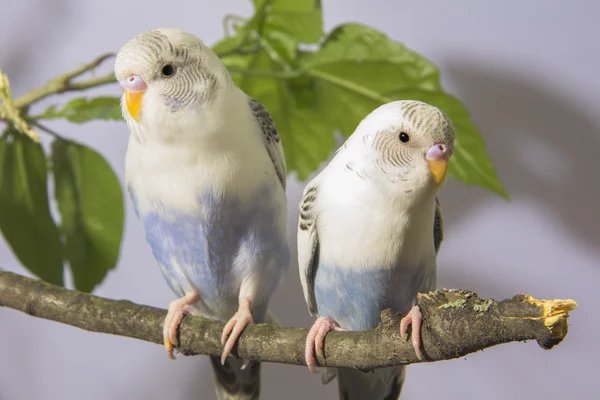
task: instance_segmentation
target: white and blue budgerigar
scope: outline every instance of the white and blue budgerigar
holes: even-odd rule
[[[236,86],[221,61],[199,38],[179,29],[159,29],[145,32],[133,37],[120,50],[115,61],[115,74],[123,89],[122,108],[130,133],[126,157],[126,185],[154,256],[168,284],[179,298],[170,303],[164,325],[164,340],[169,356],[173,358],[173,345],[177,340],[177,330],[184,313],[226,321],[222,336],[224,350],[221,357],[210,356],[216,376],[217,395],[221,399],[258,399],[260,383],[260,363],[242,366],[242,361],[227,357],[245,326],[250,323],[266,322],[268,315],[268,302],[289,263],[289,252],[286,237],[286,166],[280,138],[268,111]]]
[[[307,335],[305,358],[310,370],[314,372],[316,363],[314,352],[322,353],[324,337],[331,330],[365,331],[374,328],[380,323],[380,311],[390,307],[404,315],[399,328],[405,338],[407,327],[412,323],[412,342],[417,356],[421,358],[420,331],[422,316],[415,302],[417,293],[432,290],[436,287],[436,257],[442,238],[442,219],[437,196],[446,175],[448,163],[454,148],[455,130],[450,119],[437,108],[419,101],[395,101],[381,106],[364,118],[332,160],[305,188],[300,206],[298,233],[298,253],[300,276],[309,313],[319,316]],[[336,371],[341,399],[360,400],[398,399],[405,376],[404,367],[400,366],[365,372],[353,369],[340,369]]]

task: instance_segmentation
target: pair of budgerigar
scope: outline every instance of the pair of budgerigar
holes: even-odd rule
[[[115,74],[123,89],[122,108],[130,133],[126,159],[126,185],[148,242],[166,281],[179,298],[170,303],[164,325],[164,344],[171,358],[179,325],[185,313],[227,321],[221,336],[224,347],[221,357],[211,356],[218,399],[258,399],[260,388],[260,364],[227,357],[246,324],[272,321],[267,304],[290,260],[286,235],[286,165],[280,138],[268,111],[236,86],[221,61],[200,39],[179,29],[159,29],[142,33],[129,40],[116,55]],[[421,316],[417,306],[412,307],[417,292],[433,289],[436,283],[436,253],[442,238],[442,222],[436,197],[453,150],[454,129],[449,119],[439,109],[418,101],[398,101],[381,106],[365,118],[326,168],[305,187],[298,230],[298,254],[301,280],[310,313],[319,315],[306,340],[306,362],[312,371],[316,365],[314,351],[322,351],[324,337],[331,329],[366,330],[377,326],[381,309],[390,307],[407,315],[399,328],[403,333],[411,322],[414,350],[420,355],[419,331]],[[366,373],[350,369],[336,370],[341,399],[397,399],[405,376],[401,366]]]

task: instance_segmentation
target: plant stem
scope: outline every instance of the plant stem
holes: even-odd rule
[[[41,130],[59,139],[64,139],[62,136],[55,131],[43,125],[36,120],[32,120],[30,121],[29,121],[31,125],[35,126]]]
[[[228,71],[233,74],[237,74],[251,76],[268,78],[277,79],[290,79],[295,78],[302,75],[303,71],[298,70],[296,71],[268,71],[260,70],[244,69],[232,67],[227,67]]]
[[[376,92],[358,84],[348,80],[314,69],[309,71],[309,75],[329,82],[339,87],[341,87],[359,94],[372,100],[381,103],[386,103],[394,100],[385,96],[382,96]]]
[[[21,110],[51,95],[63,93],[69,91],[80,91],[111,83],[116,82],[114,75],[111,73],[101,77],[79,82],[72,82],[73,79],[80,76],[85,73],[91,71],[109,58],[113,57],[114,53],[109,53],[100,56],[91,62],[80,67],[70,72],[61,75],[51,80],[41,88],[35,89],[25,95],[18,98],[13,102],[15,108]]]
[[[10,130],[11,125],[18,131],[28,136],[36,142],[39,142],[39,137],[37,132],[33,131],[26,120],[22,116],[20,110],[16,108],[13,102],[11,92],[10,83],[6,74],[0,69],[0,99],[2,102],[0,105],[0,119],[8,122]]]

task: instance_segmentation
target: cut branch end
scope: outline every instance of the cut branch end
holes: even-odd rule
[[[538,307],[541,311],[541,317],[550,334],[551,338],[555,340],[548,343],[539,343],[544,348],[550,348],[554,345],[562,340],[566,336],[568,327],[567,321],[570,312],[578,306],[577,302],[571,299],[561,300],[562,299],[546,300],[535,299],[531,296],[527,296],[526,299],[529,303]]]

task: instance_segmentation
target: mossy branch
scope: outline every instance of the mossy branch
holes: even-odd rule
[[[20,110],[15,105],[12,99],[10,83],[5,73],[0,68],[0,119],[9,123],[18,131],[28,136],[36,142],[39,142],[39,136],[36,132],[32,130],[28,122],[23,117]]]
[[[561,342],[567,334],[569,312],[578,305],[574,300],[538,300],[526,295],[517,295],[504,301],[486,300],[469,291],[445,289],[418,295],[418,302],[424,317],[422,332],[424,361],[418,361],[409,341],[402,340],[399,334],[400,315],[389,310],[382,311],[382,323],[378,328],[365,332],[330,332],[326,337],[323,357],[317,358],[320,366],[357,368],[367,370],[388,366],[453,359],[499,344],[515,341],[536,340],[542,348],[549,349]],[[66,289],[8,272],[0,271],[0,306],[12,308],[34,316],[63,323],[91,331],[134,338],[162,345],[162,324],[167,310],[141,305],[124,300],[113,300]],[[258,359],[269,362],[304,365],[304,346],[307,330],[264,324],[247,326],[234,350],[234,356],[246,359]],[[180,327],[180,344],[177,349],[184,355],[221,354],[220,334],[225,324],[221,321],[185,316]]]

